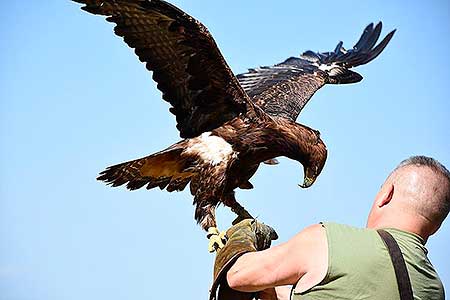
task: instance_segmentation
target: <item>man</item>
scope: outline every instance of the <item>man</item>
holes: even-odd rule
[[[385,245],[375,229],[384,229],[390,233],[398,243],[405,260],[415,299],[444,299],[444,292],[442,284],[436,272],[427,257],[427,250],[424,246],[428,238],[438,230],[450,210],[450,173],[446,168],[434,159],[423,156],[415,156],[405,160],[389,175],[376,196],[367,221],[367,228],[362,229],[331,223],[313,225],[303,230],[286,243],[262,251],[246,253],[239,257],[226,274],[226,280],[232,289],[245,292],[264,291],[259,293],[259,299],[310,299],[399,299],[399,293],[393,266]],[[294,285],[292,291],[283,285]]]

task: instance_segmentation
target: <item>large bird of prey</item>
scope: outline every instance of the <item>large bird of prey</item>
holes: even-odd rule
[[[189,183],[195,206],[195,219],[208,233],[210,240],[210,251],[222,245],[222,237],[216,227],[215,208],[220,202],[229,207],[242,219],[252,217],[236,200],[234,194],[236,188],[251,189],[252,185],[249,181],[261,162],[272,162],[277,156],[284,156],[299,162],[304,166],[304,180],[301,186],[308,187],[313,184],[325,164],[327,151],[318,131],[295,122],[301,110],[315,92],[327,83],[336,84],[356,83],[363,77],[349,69],[369,62],[380,54],[393,36],[393,30],[376,46],[381,30],[381,24],[367,26],[358,42],[352,49],[345,50],[340,42],[332,52],[318,53],[307,51],[297,58],[292,57],[275,66],[250,69],[248,73],[235,76],[221,54],[213,38],[204,25],[171,4],[161,0],[73,0],[86,5],[81,8],[90,13],[107,16],[106,20],[115,23],[115,33],[123,38],[153,75],[163,99],[171,104],[170,112],[176,116],[177,126],[182,140],[164,150],[145,157],[108,167],[98,178],[115,187],[126,184],[127,189],[135,190],[145,186],[148,190],[157,187],[171,192],[183,190]]]

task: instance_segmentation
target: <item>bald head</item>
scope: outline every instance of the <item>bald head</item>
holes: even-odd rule
[[[387,227],[389,226],[411,231],[422,235],[425,239],[439,228],[442,222],[448,214],[450,209],[450,172],[441,164],[433,158],[422,156],[414,156],[401,162],[392,172],[388,177],[377,195],[368,220],[368,227]]]
[[[422,216],[432,222],[442,223],[442,222],[448,214],[450,209],[450,172],[441,164],[433,158],[422,156],[414,156],[401,162],[397,168],[388,176],[385,184],[392,184],[396,187],[397,199],[404,203],[404,208]]]

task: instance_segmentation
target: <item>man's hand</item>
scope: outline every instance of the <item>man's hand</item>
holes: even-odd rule
[[[233,290],[229,287],[226,277],[227,272],[236,260],[242,255],[249,252],[254,252],[266,249],[270,247],[271,241],[279,238],[273,228],[258,221],[253,219],[246,219],[228,229],[226,235],[228,239],[224,247],[217,252],[214,268],[214,281],[211,290],[210,299],[224,300],[229,299],[244,300],[249,299],[254,299],[256,293],[252,292],[241,292]]]

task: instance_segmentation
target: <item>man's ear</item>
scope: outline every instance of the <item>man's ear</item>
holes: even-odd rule
[[[394,186],[393,184],[389,184],[384,186],[383,190],[376,201],[376,205],[380,208],[388,204],[389,204],[392,199],[394,192]]]

